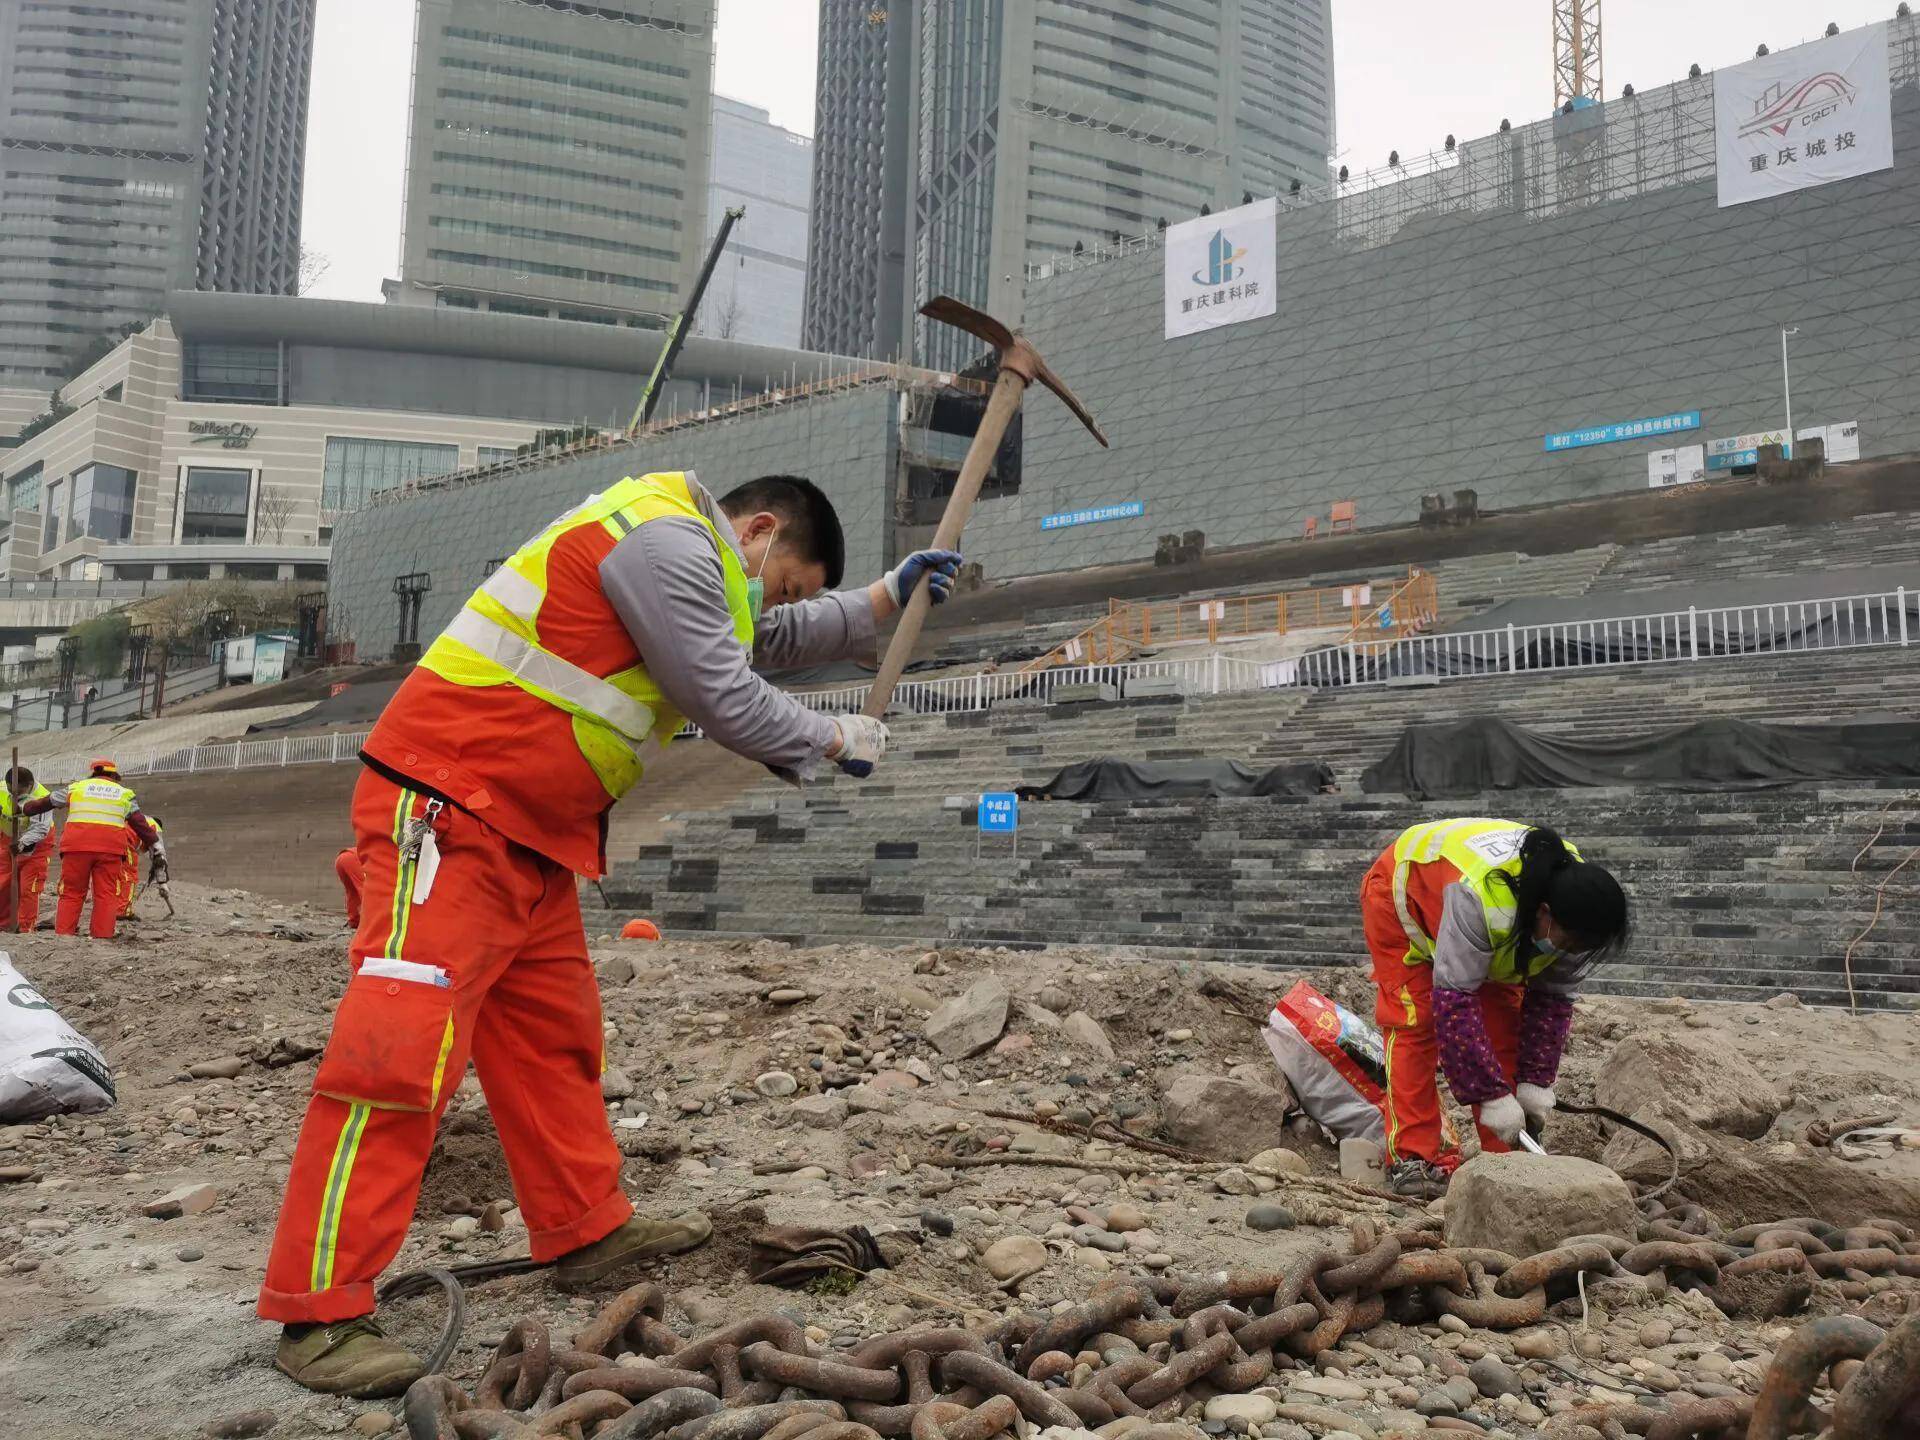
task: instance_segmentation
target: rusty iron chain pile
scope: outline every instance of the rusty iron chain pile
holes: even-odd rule
[[[1663,1274],[1670,1285],[1702,1290],[1727,1313],[1781,1314],[1803,1305],[1817,1280],[1864,1304],[1855,1312],[1804,1322],[1779,1349],[1756,1398],[1672,1399],[1663,1406],[1589,1406],[1553,1417],[1540,1433],[1549,1440],[1779,1440],[1830,1429],[1830,1440],[1886,1440],[1920,1417],[1920,1286],[1920,1245],[1900,1223],[1872,1220],[1845,1230],[1804,1217],[1720,1234],[1698,1208],[1655,1205],[1637,1242],[1610,1236],[1581,1237],[1523,1260],[1495,1250],[1447,1248],[1434,1220],[1387,1232],[1370,1217],[1350,1223],[1351,1250],[1310,1249],[1275,1270],[1242,1270],[1192,1277],[1109,1277],[1082,1302],[1047,1313],[1017,1312],[990,1329],[920,1328],[880,1335],[826,1357],[814,1356],[802,1326],[779,1314],[744,1319],[688,1341],[666,1325],[667,1292],[649,1283],[622,1292],[564,1346],[535,1318],[513,1324],[471,1395],[443,1374],[424,1377],[407,1392],[402,1410],[411,1440],[514,1440],[550,1436],[607,1440],[990,1440],[1023,1418],[1035,1425],[1094,1429],[1126,1416],[1142,1421],[1129,1440],[1189,1440],[1188,1408],[1216,1395],[1248,1392],[1387,1319],[1412,1326],[1452,1315],[1472,1326],[1506,1331],[1538,1322],[1585,1277]],[[1353,1418],[1323,1406],[1280,1404],[1279,1418],[1328,1426]],[[1838,1394],[1829,1413],[1810,1399],[1823,1376]],[[1432,1420],[1433,1427],[1478,1432],[1468,1421]]]

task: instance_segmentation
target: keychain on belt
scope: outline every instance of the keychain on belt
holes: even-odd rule
[[[435,798],[428,800],[420,815],[408,820],[401,846],[401,861],[414,863],[414,876],[410,896],[410,904],[422,905],[430,895],[440,860],[434,823],[445,807],[444,801]]]

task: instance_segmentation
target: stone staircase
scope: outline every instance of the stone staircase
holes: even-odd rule
[[[1602,593],[1685,585],[1751,580],[1757,576],[1801,574],[1810,571],[1920,562],[1920,528],[1910,513],[1877,513],[1816,525],[1775,526],[1658,540],[1621,548],[1591,588]]]
[[[711,810],[675,816],[666,833],[610,876],[611,921],[647,913],[672,932],[836,942],[1126,945],[1179,960],[1232,960],[1292,967],[1364,965],[1355,911],[1358,882],[1373,857],[1408,823],[1478,810],[1549,822],[1620,873],[1635,897],[1639,940],[1595,985],[1622,993],[1748,1000],[1791,989],[1810,1003],[1846,1003],[1841,954],[1872,913],[1874,884],[1920,840],[1920,795],[1874,784],[1797,786],[1728,794],[1614,789],[1505,793],[1477,802],[1428,803],[1355,793],[1354,776],[1391,745],[1407,718],[1494,713],[1555,729],[1616,735],[1715,714],[1807,721],[1920,710],[1920,654],[1887,649],[1452,682],[1443,685],[1019,707],[900,719],[882,776],[862,785],[839,776],[796,790],[765,781]],[[972,798],[1101,755],[1145,757],[1329,758],[1346,787],[1341,795],[1288,799],[1030,803],[1022,807],[1020,841],[975,835]],[[1852,964],[1862,1005],[1920,1009],[1920,922],[1911,887],[1890,889],[1886,912]],[[1884,819],[1885,832],[1850,869]]]

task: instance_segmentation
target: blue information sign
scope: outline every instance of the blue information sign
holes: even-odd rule
[[[1697,410],[1644,419],[1600,425],[1571,431],[1550,434],[1545,437],[1544,450],[1551,452],[1621,441],[1662,437],[1698,429],[1702,423],[1701,413]]]
[[[990,792],[980,794],[978,809],[978,827],[980,831],[990,833],[1015,833],[1018,827],[1018,796],[1012,792]]]
[[[1144,501],[1134,500],[1049,515],[1042,518],[1039,526],[1043,531],[1109,521],[1141,517],[1144,513]]]

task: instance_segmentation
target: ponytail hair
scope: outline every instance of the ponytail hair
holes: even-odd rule
[[[1631,922],[1627,897],[1615,877],[1602,866],[1576,859],[1557,832],[1547,827],[1530,827],[1519,845],[1520,866],[1517,874],[1494,872],[1513,897],[1515,908],[1514,946],[1519,949],[1531,941],[1538,908],[1546,904],[1558,926],[1577,938],[1587,967],[1621,953],[1631,938]]]

